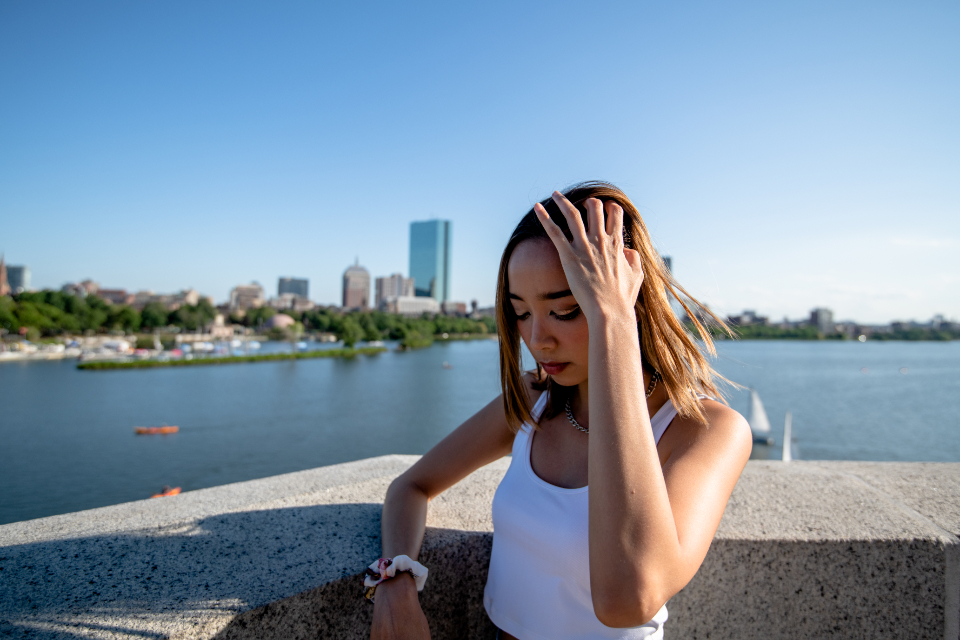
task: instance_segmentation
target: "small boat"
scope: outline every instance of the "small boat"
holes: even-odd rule
[[[447,369],[451,369],[453,368],[451,364],[449,362],[445,361],[442,364],[442,368]]]
[[[135,427],[135,433],[138,435],[162,435],[178,433],[180,427],[176,426],[165,426],[141,427]]]
[[[755,389],[750,389],[751,395],[751,413],[748,421],[753,435],[753,443],[772,445],[774,441],[770,434],[771,429],[769,420],[759,395]]]
[[[174,487],[164,486],[160,493],[155,494],[150,497],[153,498],[157,498],[173,496],[177,495],[181,493],[181,487]]]

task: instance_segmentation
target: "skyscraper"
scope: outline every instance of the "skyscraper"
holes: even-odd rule
[[[836,325],[833,320],[833,311],[827,308],[816,308],[811,311],[809,324],[817,328],[818,332],[822,334],[833,334],[836,330]]]
[[[414,297],[414,282],[412,278],[404,278],[400,273],[396,273],[389,276],[376,278],[375,285],[375,308],[380,309],[383,304],[387,299],[401,297]]]
[[[410,228],[410,256],[409,276],[414,279],[416,297],[433,297],[439,303],[449,300],[450,276],[450,248],[452,222],[445,220],[429,220],[431,221],[412,222]]]
[[[368,271],[364,267],[360,266],[357,260],[354,265],[347,268],[343,275],[342,307],[346,309],[356,309],[365,310],[369,308],[370,281],[370,276]]]
[[[22,293],[30,288],[31,276],[29,267],[25,266],[14,266],[12,265],[7,268],[8,283],[13,293]]]
[[[305,299],[309,298],[308,293],[309,283],[308,279],[295,278],[291,277],[280,277],[278,283],[278,296],[282,296],[285,294],[293,294]]]

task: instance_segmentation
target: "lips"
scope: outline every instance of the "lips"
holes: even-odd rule
[[[565,362],[541,362],[540,364],[544,371],[549,375],[554,376],[560,373],[567,367],[569,363]]]

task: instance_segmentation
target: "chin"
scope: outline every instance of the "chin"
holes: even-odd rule
[[[564,371],[559,374],[550,376],[551,379],[558,385],[566,387],[573,387],[577,386],[584,381],[584,378],[575,372],[568,371]]]

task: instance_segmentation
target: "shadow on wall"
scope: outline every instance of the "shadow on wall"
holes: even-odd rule
[[[380,504],[350,503],[233,513],[155,529],[0,547],[0,637],[65,638],[93,637],[261,639],[368,638],[373,607],[362,598],[361,572],[379,552]],[[689,585],[671,600],[667,633],[672,637],[750,640],[780,637],[943,638],[947,630],[945,603],[956,606],[947,589],[956,589],[955,548],[936,536],[894,538],[772,539],[760,537],[714,540],[703,565]],[[421,599],[434,638],[491,638],[494,632],[481,603],[492,539],[489,533],[429,528],[421,557],[432,573]],[[876,517],[867,510],[859,517]]]
[[[156,529],[0,547],[0,636],[47,638],[85,638],[115,634],[144,638],[191,637],[213,618],[232,617],[217,638],[368,637],[373,608],[362,596],[361,572],[379,553],[381,505],[363,503],[286,508],[225,514]],[[490,534],[430,528],[421,555],[426,565],[462,568],[433,575],[422,600],[435,638],[478,637],[493,631],[480,602],[468,602],[469,597],[482,592],[489,560]]]
[[[442,639],[493,639],[497,630],[484,612],[482,594],[486,579],[493,534],[432,528],[427,531],[421,558],[426,566],[449,569],[431,573],[427,588],[421,593],[421,605],[429,623],[432,638]],[[215,638],[219,640],[277,640],[327,638],[366,640],[370,637],[373,607],[362,595],[361,580],[358,574],[236,616]]]

